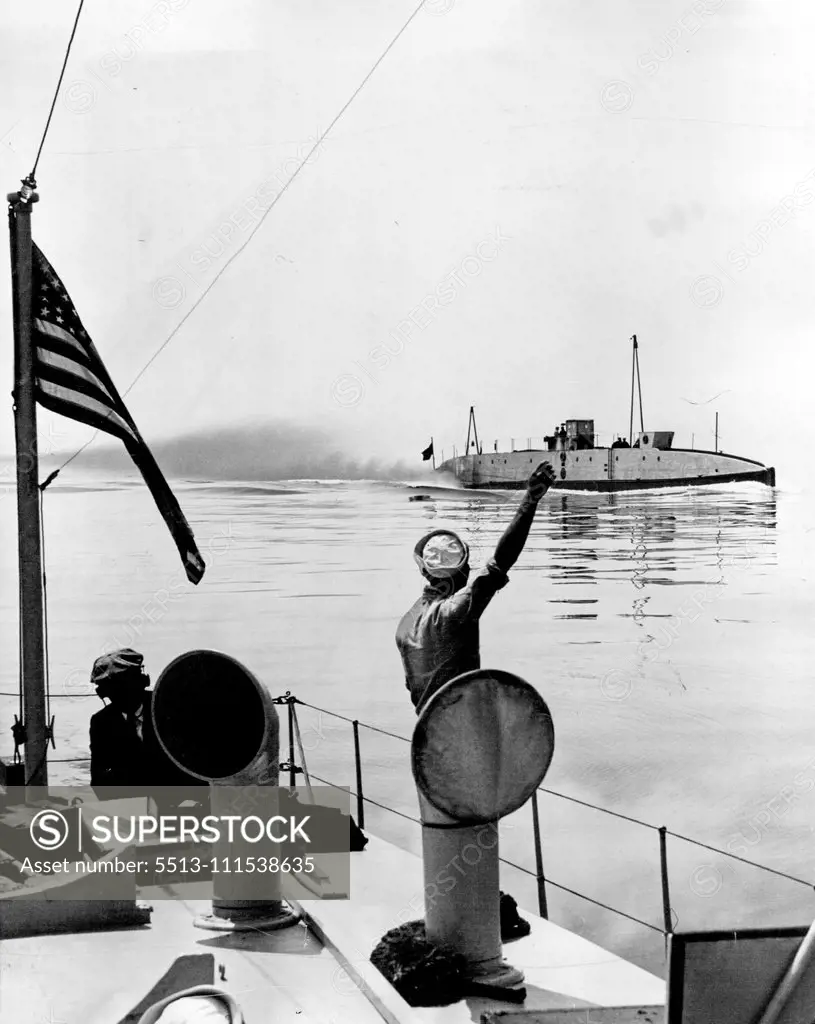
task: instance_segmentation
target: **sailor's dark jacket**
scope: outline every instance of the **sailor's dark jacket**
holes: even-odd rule
[[[202,781],[188,775],[175,765],[163,750],[154,731],[151,712],[152,692],[147,690],[142,711],[142,738],[138,736],[135,725],[127,721],[121,711],[111,704],[94,714],[90,721],[91,787],[135,787],[146,793],[157,787],[184,787],[206,785]],[[113,796],[112,789],[102,795]]]

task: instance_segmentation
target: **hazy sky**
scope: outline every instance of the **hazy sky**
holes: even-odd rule
[[[278,416],[324,426],[356,455],[412,459],[434,434],[438,448],[463,444],[468,406],[475,404],[483,439],[539,436],[567,417],[593,417],[600,433],[627,428],[631,333],[640,336],[646,427],[678,430],[677,443],[711,447],[714,410],[720,411],[723,449],[777,465],[781,485],[807,482],[799,446],[811,436],[813,243],[815,236],[815,76],[810,55],[815,13],[809,4],[776,0],[546,0],[429,0],[250,242],[132,391],[127,403],[148,441],[207,426]],[[411,0],[234,0],[228,5],[210,0],[89,0],[85,10],[38,174],[41,201],[34,213],[34,235],[62,278],[121,391],[125,388],[231,256],[416,6]],[[5,5],[0,36],[0,162],[7,192],[30,170],[75,10],[69,0],[41,0],[35,12]],[[11,386],[10,296],[0,289],[1,377]],[[54,422],[53,447],[79,445],[91,432],[43,414],[43,432]],[[9,403],[0,425],[0,452],[13,446]],[[8,282],[6,247],[0,270]]]

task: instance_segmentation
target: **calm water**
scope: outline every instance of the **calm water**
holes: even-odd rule
[[[602,496],[554,493],[542,504],[527,549],[482,623],[482,663],[516,672],[540,689],[553,714],[558,746],[545,786],[732,851],[803,878],[815,881],[815,711],[811,694],[815,648],[810,572],[815,541],[803,497],[748,487]],[[141,649],[153,679],[176,654],[198,647],[218,648],[245,662],[276,695],[289,690],[310,703],[408,737],[414,720],[393,638],[396,623],[421,589],[411,552],[416,539],[429,528],[450,525],[469,539],[475,566],[488,558],[520,495],[425,490],[434,500],[410,503],[411,489],[400,485],[302,482],[260,485],[179,482],[176,488],[210,567],[198,589],[185,585],[172,543],[143,486],[132,480],[83,482],[76,476],[46,492],[45,515],[52,709],[56,717],[57,759],[86,755],[88,718],[100,704],[86,692],[89,666],[101,650],[114,644]],[[556,882],[661,926],[662,920],[656,832],[544,794],[541,799],[546,875]],[[669,837],[672,902],[680,928],[810,922],[815,907],[811,891]],[[661,972],[662,940],[654,933],[550,886],[550,917]],[[363,730],[365,795],[410,814],[417,813],[406,743]],[[350,729],[343,721],[302,709],[302,725],[310,770],[323,778],[354,786]],[[6,645],[13,649],[16,617],[15,503],[6,495],[0,506],[3,536],[0,595]],[[502,855],[533,870],[530,811],[526,806],[502,827]],[[418,830],[391,814],[369,808],[367,826],[418,852]],[[535,907],[535,881],[509,868],[502,882],[526,906]],[[51,780],[84,781],[86,764],[53,763]],[[15,658],[3,661],[0,691],[16,691]],[[7,739],[16,698],[0,696],[0,724]]]

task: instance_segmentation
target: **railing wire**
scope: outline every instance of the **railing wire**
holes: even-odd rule
[[[693,844],[724,857],[730,858],[744,864],[776,875],[812,889],[813,883],[713,846],[665,828],[666,835]],[[543,793],[573,803],[654,831],[659,832],[661,827],[634,817],[597,805],[585,800],[541,786],[537,789]],[[340,714],[297,699],[298,703],[324,714],[334,717],[353,725],[354,720]],[[358,726],[385,735],[403,742],[411,743],[411,739],[359,721]],[[365,797],[366,802],[371,802],[368,797]]]
[[[666,925],[662,928],[546,877],[546,884],[665,936],[672,932],[664,838],[668,835],[712,852],[812,889],[813,884],[790,874],[756,862],[679,833],[563,793],[541,786],[540,792],[605,814],[660,833],[661,869],[663,896],[663,909]],[[359,729],[366,729],[409,744],[409,738],[309,703],[289,695],[286,700],[281,698],[280,703],[288,703],[291,710],[298,704],[342,721],[353,727],[357,791],[336,784],[313,773],[310,777],[329,787],[349,791],[356,799],[361,828],[364,824],[364,803],[369,804],[412,823],[421,825],[420,819],[379,802],[362,792],[362,771],[359,740]],[[542,878],[540,839],[537,835],[535,841],[537,872],[500,856],[500,862],[535,879],[540,886]],[[49,763],[89,763],[90,757],[50,758]],[[290,761],[288,767],[294,768],[293,737],[290,737]],[[0,696],[16,696],[16,694],[7,694],[0,692]]]

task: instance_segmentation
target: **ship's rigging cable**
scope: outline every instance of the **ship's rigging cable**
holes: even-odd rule
[[[132,380],[129,386],[121,394],[125,398],[147,370],[174,338],[231,265],[250,243],[269,215],[308,162],[368,83],[395,45],[424,7],[428,0],[421,0],[385,48],[354,91],[318,138],[305,157],[298,165],[251,230],[243,243],[226,261],[189,309]],[[90,439],[68,458],[52,475],[52,479],[85,450],[95,439],[100,431],[96,430]]]
[[[633,343],[632,360],[631,393],[630,413],[629,436],[629,443],[633,445],[634,390],[635,376],[639,395],[639,409],[641,425],[641,432],[644,432],[640,369],[639,365],[637,337],[634,334],[631,339]]]
[[[31,173],[29,178],[33,188],[38,164],[44,145],[61,87],[66,68],[84,4],[84,0],[80,0],[71,34],[66,51],[56,88],[43,133]]]

